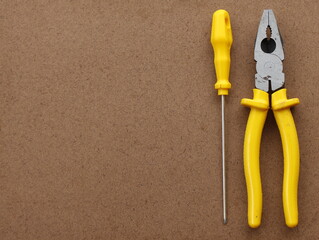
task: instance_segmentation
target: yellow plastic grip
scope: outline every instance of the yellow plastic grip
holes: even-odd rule
[[[242,99],[241,104],[251,108],[246,128],[244,143],[244,168],[246,181],[248,200],[248,221],[249,227],[256,228],[261,224],[262,208],[262,190],[260,174],[259,159],[260,145],[262,133],[267,114],[269,107],[269,98],[268,93],[258,89],[253,89],[254,94],[253,99]]]
[[[218,95],[228,95],[228,91],[231,87],[231,83],[229,82],[230,60],[230,51],[233,40],[229,14],[224,10],[217,10],[213,15],[212,22],[211,43],[213,47],[214,51],[214,61],[216,73],[217,81],[214,88],[218,90]]]
[[[280,132],[282,143],[284,158],[284,166],[283,189],[283,205],[286,224],[289,227],[294,227],[298,225],[298,202],[297,198],[298,192],[298,188],[299,170],[300,164],[299,145],[297,133],[293,117],[290,110],[291,107],[300,103],[298,98],[289,99],[288,101],[286,94],[286,89],[282,89],[272,94],[272,107],[277,124]]]

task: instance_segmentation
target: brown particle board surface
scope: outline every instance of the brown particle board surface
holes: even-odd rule
[[[319,108],[318,66],[319,58],[319,4],[317,0],[301,1],[156,1],[89,1],[79,0],[51,1],[1,0],[0,5],[0,240],[103,239],[310,239],[319,239],[319,147]],[[289,97],[299,97],[301,102],[293,111],[300,142],[301,165],[299,188],[299,227],[289,230],[285,225],[281,199],[282,187],[283,160],[280,137],[273,115],[270,111],[264,129],[261,150],[261,171],[263,187],[263,215],[261,228],[253,230],[248,227],[246,215],[247,202],[242,153],[244,133],[249,110],[240,105],[241,98],[251,97],[254,85],[255,63],[253,57],[254,41],[262,11],[268,7],[274,10],[285,45],[284,69]],[[215,79],[212,48],[210,44],[211,18],[213,12],[222,7],[230,13],[234,39],[232,51],[231,81],[233,86],[226,101],[228,224],[222,225],[221,182],[220,100],[213,86]]]

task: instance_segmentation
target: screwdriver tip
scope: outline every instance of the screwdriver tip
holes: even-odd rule
[[[227,224],[227,219],[225,217],[223,220],[224,225],[225,224]]]

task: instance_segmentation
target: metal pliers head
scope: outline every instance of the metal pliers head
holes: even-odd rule
[[[272,10],[264,10],[259,26],[255,44],[254,57],[256,64],[255,86],[259,89],[269,93],[274,92],[279,89],[284,87],[285,77],[283,71],[283,67],[282,62],[284,59],[283,43],[277,24],[274,14]]]

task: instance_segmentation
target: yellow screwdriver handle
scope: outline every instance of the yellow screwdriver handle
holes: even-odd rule
[[[218,90],[218,95],[228,95],[228,91],[231,87],[231,83],[229,82],[230,60],[230,51],[233,40],[229,14],[224,10],[217,10],[213,15],[212,24],[211,41],[214,51],[214,61],[216,73],[217,81],[214,88]]]
[[[290,110],[291,107],[300,103],[298,98],[289,99],[288,101],[286,94],[286,89],[282,89],[272,94],[272,107],[277,124],[280,132],[282,143],[284,158],[284,164],[283,195],[282,193],[283,201],[283,205],[286,224],[289,227],[293,227],[297,226],[298,222],[298,203],[297,199],[298,191],[299,169],[300,165],[300,158],[298,137],[293,117]]]
[[[256,228],[261,224],[262,208],[262,189],[260,173],[259,160],[260,146],[262,133],[267,114],[269,107],[269,97],[268,93],[258,89],[253,89],[254,95],[253,99],[242,99],[241,104],[247,107],[251,108],[246,128],[244,143],[244,169],[247,189],[248,203],[248,223],[251,228]]]

